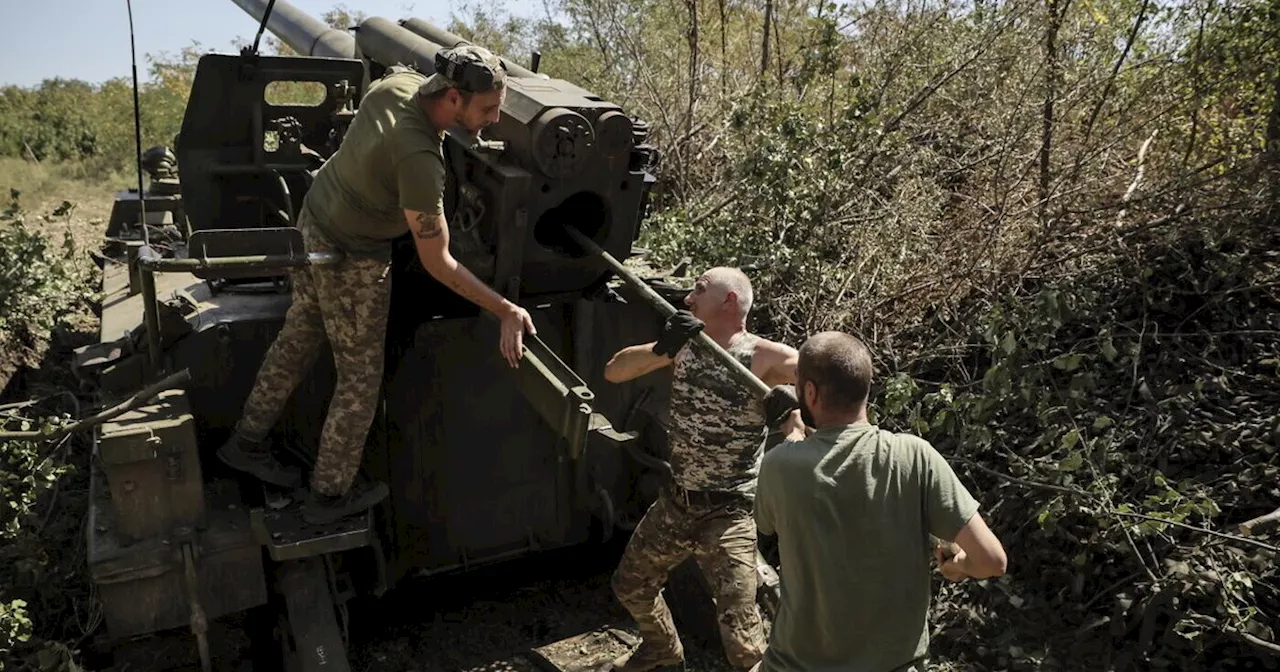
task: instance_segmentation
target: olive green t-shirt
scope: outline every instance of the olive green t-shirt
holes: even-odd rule
[[[319,170],[304,203],[319,228],[343,250],[354,255],[385,257],[390,255],[389,240],[404,234],[409,230],[402,210],[409,209],[434,214],[442,212],[445,171],[441,147],[443,135],[431,123],[419,106],[417,90],[427,77],[414,71],[397,69],[370,86],[338,150]]]
[[[758,477],[755,516],[759,531],[779,537],[781,602],[760,672],[886,672],[926,653],[928,644],[927,617],[930,603],[932,548],[928,534],[950,541],[978,510],[978,504],[939,453],[926,440],[863,423],[820,429],[802,441],[783,443],[763,456]]]

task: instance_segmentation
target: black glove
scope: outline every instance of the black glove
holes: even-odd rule
[[[681,310],[667,319],[662,331],[651,350],[656,354],[663,355],[673,358],[685,344],[703,330],[705,324],[686,310]]]
[[[771,388],[764,398],[763,403],[765,418],[770,428],[777,428],[790,412],[799,408],[799,403],[794,385],[779,385]]]

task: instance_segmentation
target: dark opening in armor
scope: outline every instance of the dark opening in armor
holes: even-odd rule
[[[537,243],[547,248],[571,257],[581,257],[584,253],[565,231],[565,227],[574,227],[599,245],[607,239],[609,212],[602,198],[593,192],[582,191],[571,195],[557,206],[546,211],[538,220],[534,228],[534,238]]]

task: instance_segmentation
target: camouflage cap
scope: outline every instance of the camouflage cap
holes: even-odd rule
[[[497,56],[482,47],[467,44],[450,49],[442,49],[436,59],[438,64],[443,56],[448,56],[455,61],[460,61],[487,69],[493,74],[493,88],[499,88],[505,84],[507,73],[505,66]],[[456,79],[449,78],[437,68],[437,72],[431,75],[421,86],[419,90],[420,95],[427,96],[447,88],[458,88],[462,90],[469,90],[461,80],[461,73],[455,75]]]

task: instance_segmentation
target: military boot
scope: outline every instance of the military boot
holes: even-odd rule
[[[244,438],[234,431],[229,440],[218,450],[217,455],[222,462],[233,468],[251,475],[267,483],[285,488],[298,488],[301,483],[301,473],[296,467],[286,466],[274,458],[265,440],[254,442]]]
[[[682,644],[677,641],[674,648],[651,643],[644,639],[637,649],[616,659],[612,664],[611,668],[612,672],[647,672],[655,670],[684,670],[685,659]]]
[[[332,523],[345,517],[363,513],[379,503],[389,495],[389,487],[381,482],[369,483],[357,482],[343,496],[331,496],[309,492],[302,508],[302,516],[305,522],[312,525],[322,525]]]

